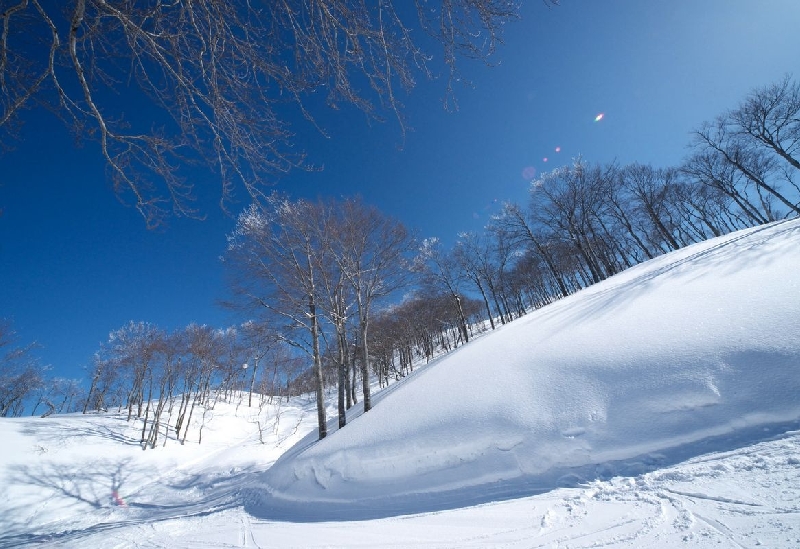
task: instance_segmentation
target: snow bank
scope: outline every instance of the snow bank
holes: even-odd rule
[[[389,392],[377,407],[319,443],[312,443],[313,435],[283,457],[261,477],[262,484],[248,494],[248,510],[255,516],[314,520],[347,516],[367,517],[454,507],[495,499],[505,499],[598,478],[635,473],[704,452],[744,444],[764,436],[764,429],[795,426],[800,414],[800,223],[797,219],[736,233],[657,258],[517,321],[461,349]]]

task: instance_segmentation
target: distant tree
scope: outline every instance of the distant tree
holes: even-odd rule
[[[148,422],[144,422],[142,433],[142,440],[143,448],[154,448],[157,442],[163,425],[164,431],[164,442],[166,442],[170,426],[169,421],[165,420],[165,416],[172,405],[180,371],[179,366],[184,348],[184,340],[180,331],[167,334],[166,332],[160,331],[154,344],[160,366],[156,371],[155,381],[157,385],[156,401],[153,405],[153,412],[149,432],[145,439],[145,433]]]
[[[742,216],[750,223],[761,224],[769,222],[772,212],[762,210],[762,205],[753,203],[751,198],[753,194],[749,189],[751,185],[749,180],[733,165],[727,161],[721,152],[711,149],[706,149],[697,152],[686,159],[681,168],[685,174],[701,184],[714,189],[730,198],[737,207]]]
[[[568,244],[573,254],[579,259],[583,269],[587,270],[590,283],[596,283],[620,271],[618,250],[614,238],[603,223],[607,182],[607,173],[601,166],[589,164],[579,157],[571,166],[565,166],[544,174],[531,187],[531,214],[550,229],[564,243]]]
[[[248,361],[247,363],[248,374],[250,377],[248,401],[248,407],[252,407],[252,398],[256,383],[257,375],[259,372],[260,363],[274,346],[278,344],[279,336],[265,323],[249,320],[241,325],[241,332],[243,340],[244,351]]]
[[[463,339],[459,314],[453,304],[452,296],[445,293],[433,293],[431,286],[419,289],[400,303],[390,305],[376,314],[371,332],[371,346],[375,351],[378,368],[382,368],[382,384],[388,381],[388,376],[393,373],[400,378],[413,371],[414,362],[423,359],[429,362],[436,354],[450,351],[457,346],[457,342]],[[482,306],[480,301],[465,296],[461,298],[462,310],[467,322],[484,319],[480,313]]]
[[[654,246],[662,251],[678,250],[681,246],[675,235],[676,231],[675,222],[672,218],[670,199],[680,173],[674,169],[656,169],[649,165],[637,164],[632,164],[620,170],[619,175],[623,188],[627,191],[630,202],[628,206],[632,212],[645,219],[652,230],[645,230],[646,236]],[[666,250],[660,249],[666,246]]]
[[[461,233],[453,251],[454,258],[466,279],[471,282],[481,295],[491,327],[495,329],[494,315],[489,304],[489,293],[493,297],[498,315],[503,323],[505,322],[502,311],[499,304],[495,287],[498,277],[496,273],[497,269],[493,262],[491,255],[491,245],[487,234],[470,232],[471,233]]]
[[[462,287],[465,281],[464,274],[452,251],[445,250],[439,239],[434,237],[423,240],[418,255],[416,267],[421,274],[423,283],[434,295],[445,293],[449,296],[454,311],[457,315],[459,336],[463,343],[467,343],[469,339],[467,316],[464,306],[464,294]]]
[[[66,0],[58,2],[20,0],[0,3],[0,129],[13,132],[22,120],[21,113],[28,108],[41,106],[56,113],[79,137],[97,140],[118,196],[131,202],[152,226],[171,210],[178,215],[195,215],[192,187],[178,168],[191,148],[220,174],[223,202],[231,197],[235,182],[256,198],[261,196],[260,183],[303,163],[303,157],[292,148],[291,112],[313,121],[313,104],[352,105],[375,120],[388,111],[402,120],[398,89],[412,89],[416,74],[433,75],[431,60],[449,70],[447,98],[458,75],[457,57],[484,58],[492,54],[501,37],[502,24],[518,16],[518,3],[512,0],[416,0],[408,5],[392,0],[370,3],[347,0],[286,0],[254,3],[199,0],[191,2]],[[442,46],[442,55],[433,55],[423,49],[427,34]]]
[[[124,326],[111,332],[106,347],[106,354],[114,363],[128,382],[128,392],[126,405],[128,409],[128,422],[133,417],[140,418],[145,410],[149,413],[149,408],[153,393],[153,370],[155,359],[163,334],[157,327],[145,322],[131,322]]]
[[[0,417],[16,417],[22,415],[26,401],[44,386],[43,371],[31,353],[33,345],[22,347],[15,346],[15,334],[9,321],[1,320],[0,325]]]
[[[114,359],[104,356],[103,349],[93,354],[90,386],[83,409],[84,415],[90,410],[102,411],[118,403],[112,399],[120,382],[120,371],[116,366]]]
[[[40,405],[45,407],[41,417],[46,417],[52,414],[56,414],[67,413],[79,410],[86,397],[85,391],[79,380],[56,377],[57,378],[44,379],[36,402],[31,412],[32,416],[36,414]]]
[[[175,428],[176,434],[181,444],[185,443],[195,410],[198,405],[203,405],[203,410],[207,409],[215,374],[219,372],[226,349],[224,332],[205,325],[191,324],[184,329],[185,358],[183,366],[184,387],[182,393],[183,397],[181,403]],[[201,421],[200,442],[202,439],[202,423]]]
[[[543,230],[542,226],[536,221],[531,212],[526,211],[518,205],[513,203],[505,203],[500,214],[492,218],[492,224],[501,229],[512,239],[521,245],[530,249],[534,253],[539,256],[547,267],[547,271],[557,289],[558,297],[564,297],[570,294],[564,279],[564,273],[557,265],[556,256],[553,250],[553,237]]]
[[[550,278],[547,274],[546,269],[541,258],[530,250],[524,250],[516,258],[509,271],[507,279],[510,288],[519,302],[520,314],[529,308],[538,308],[546,305],[558,298],[559,294],[551,289],[548,284]]]
[[[521,252],[513,236],[503,228],[490,224],[486,229],[490,239],[490,250],[492,261],[495,266],[494,272],[497,279],[494,283],[495,288],[503,308],[506,321],[511,321],[513,317],[512,308],[510,301],[512,292],[509,277],[509,270],[513,263],[515,257],[519,256]],[[521,316],[525,311],[525,307],[520,301],[518,305],[517,316]]]

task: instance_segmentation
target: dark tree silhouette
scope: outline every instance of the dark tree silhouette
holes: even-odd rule
[[[502,24],[518,16],[518,3],[512,0],[417,0],[413,2],[342,0],[281,0],[265,2],[122,0],[112,2],[103,0],[14,0],[0,3],[0,130],[15,133],[26,108],[43,107],[56,113],[80,137],[97,141],[119,198],[135,206],[152,226],[169,214],[197,216],[192,185],[182,177],[180,167],[188,159],[201,158],[221,175],[223,204],[232,197],[234,187],[243,187],[253,198],[261,195],[260,184],[305,162],[292,146],[292,128],[288,122],[299,114],[313,122],[312,104],[350,104],[376,120],[389,112],[402,121],[398,91],[413,88],[417,73],[430,77],[442,68],[448,74],[447,98],[458,75],[457,57],[487,58],[500,41]],[[443,48],[435,55],[432,45]]]

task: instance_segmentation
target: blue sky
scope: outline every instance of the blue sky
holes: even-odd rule
[[[647,162],[662,166],[680,163],[694,127],[739,103],[752,88],[774,82],[789,72],[800,78],[800,3],[796,0],[581,0],[565,0],[555,9],[533,0],[523,3],[523,20],[506,26],[505,43],[495,55],[493,68],[467,62],[461,66],[474,87],[457,87],[458,112],[443,111],[444,82],[419,80],[417,88],[403,99],[408,125],[414,129],[403,135],[395,121],[368,125],[363,116],[347,111],[320,113],[319,120],[331,137],[327,140],[308,128],[298,127],[297,142],[324,171],[291,173],[276,185],[297,197],[362,194],[366,201],[397,217],[424,236],[438,236],[451,243],[459,231],[479,230],[503,200],[526,201],[528,181],[521,174],[528,167],[541,174],[581,154],[591,162]],[[225,294],[224,272],[218,258],[235,221],[218,210],[213,195],[201,204],[208,217],[205,221],[172,219],[165,230],[148,231],[136,210],[122,206],[114,197],[94,142],[75,148],[74,139],[58,120],[43,112],[29,112],[21,141],[0,158],[0,315],[11,319],[22,343],[37,341],[39,358],[59,375],[78,377],[108,333],[130,320],[145,320],[170,330],[194,322],[223,327],[239,320],[216,304]],[[213,174],[198,171],[195,183],[216,190]]]

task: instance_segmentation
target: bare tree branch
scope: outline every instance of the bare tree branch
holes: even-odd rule
[[[453,82],[460,80],[456,58],[489,58],[501,40],[502,23],[519,16],[516,0],[443,0],[439,3],[416,0],[411,7],[392,0],[282,0],[254,3],[205,0],[165,2],[158,0],[66,0],[58,3],[41,0],[0,1],[0,130],[17,135],[23,109],[40,106],[54,111],[81,137],[97,141],[119,199],[133,204],[152,227],[171,215],[199,217],[195,192],[182,167],[201,160],[219,174],[221,207],[236,199],[239,188],[256,201],[265,198],[264,187],[293,168],[308,168],[304,154],[294,148],[292,120],[302,116],[323,131],[314,118],[320,98],[333,109],[349,103],[376,121],[388,112],[405,128],[398,90],[411,90],[418,72],[430,78],[438,65],[449,71],[446,103],[451,102]],[[442,47],[441,56],[430,53],[431,42]]]

